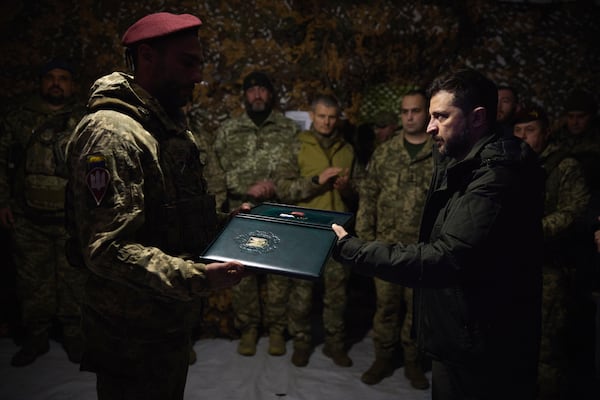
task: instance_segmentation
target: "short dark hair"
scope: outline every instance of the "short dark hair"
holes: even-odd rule
[[[441,91],[446,91],[454,95],[454,105],[460,108],[466,116],[476,107],[482,107],[486,109],[486,119],[489,127],[494,125],[496,121],[496,114],[498,99],[498,93],[495,83],[476,70],[468,68],[462,69],[442,75],[435,79],[429,87],[428,92],[430,98],[437,93]]]
[[[517,91],[515,87],[509,85],[503,84],[502,85],[498,85],[497,89],[498,91],[502,90],[506,90],[510,91],[513,95],[515,99],[515,102],[518,103],[519,99],[518,91]]]
[[[325,93],[321,93],[316,95],[316,96],[311,103],[311,108],[313,112],[317,104],[322,104],[328,107],[336,107],[338,116],[341,112],[341,106],[339,100],[333,95]]]

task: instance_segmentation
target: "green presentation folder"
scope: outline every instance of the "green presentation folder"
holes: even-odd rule
[[[253,208],[249,213],[241,213],[234,216],[211,244],[207,248],[201,258],[205,261],[229,261],[236,260],[242,262],[246,268],[260,272],[281,274],[303,279],[315,280],[319,278],[336,242],[337,238],[330,225],[334,223],[348,227],[353,219],[353,213],[329,211],[274,203],[263,203]]]

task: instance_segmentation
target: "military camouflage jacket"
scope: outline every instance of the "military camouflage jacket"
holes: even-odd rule
[[[216,135],[214,148],[221,167],[225,172],[229,209],[235,209],[244,201],[248,200],[246,197],[247,189],[256,182],[266,179],[274,179],[276,172],[284,158],[292,156],[290,151],[298,129],[297,125],[278,111],[273,110],[261,126],[256,126],[246,113],[239,117],[225,121],[220,127]]]
[[[64,175],[65,171],[64,148],[69,135],[85,111],[84,106],[73,101],[57,111],[50,110],[38,94],[25,103],[8,110],[2,119],[0,127],[0,207],[11,207],[12,211],[18,214],[31,211],[39,214],[44,217],[54,217],[62,219],[64,215],[63,207],[42,208],[31,210],[28,204],[26,178],[25,168],[47,176],[49,180],[56,176],[56,184],[61,186],[63,192],[66,181],[61,184],[59,176]],[[39,139],[46,140],[51,147],[51,156],[32,155],[30,148],[34,137],[46,135],[50,133],[53,137]]]
[[[122,318],[129,324],[139,324],[133,329],[160,334],[164,329],[154,330],[156,325],[177,331],[183,329],[181,308],[166,306],[176,300],[187,301],[208,290],[202,266],[180,256],[179,252],[194,251],[189,246],[202,239],[197,236],[180,235],[182,231],[193,231],[196,225],[209,229],[215,215],[214,201],[196,205],[196,199],[206,199],[206,183],[203,178],[198,148],[192,134],[186,128],[183,113],[178,121],[169,117],[159,103],[126,74],[114,73],[97,80],[92,87],[88,107],[89,113],[81,120],[68,144],[69,188],[67,197],[69,229],[79,243],[85,265],[94,273],[87,289],[87,298],[92,307],[104,315]]]
[[[557,253],[560,249],[559,243],[568,237],[569,233],[573,233],[571,229],[576,220],[584,214],[590,198],[590,194],[586,182],[583,168],[579,162],[571,156],[567,156],[560,146],[555,144],[549,144],[540,155],[546,174],[544,216],[542,221],[546,246],[546,252]],[[553,257],[545,257],[550,260]]]
[[[377,240],[389,243],[401,242],[405,244],[414,243],[418,240],[418,235],[421,216],[434,168],[432,153],[433,140],[429,137],[420,152],[412,160],[404,144],[404,131],[393,137],[376,148],[367,167],[367,173],[366,178],[362,180],[359,190],[359,207],[356,218],[356,232],[358,237],[368,241]]]

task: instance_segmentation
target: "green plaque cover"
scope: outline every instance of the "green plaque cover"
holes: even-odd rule
[[[326,262],[330,255],[337,238],[331,227],[332,223],[348,226],[354,214],[327,211],[272,203],[263,203],[247,213],[241,213],[234,216],[218,236],[204,252],[202,259],[206,261],[240,261],[249,269],[260,272],[275,273],[305,279],[318,279]]]

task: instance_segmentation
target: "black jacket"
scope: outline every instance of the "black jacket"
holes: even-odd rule
[[[541,262],[543,195],[544,176],[536,155],[525,143],[513,136],[492,135],[482,138],[462,161],[440,159],[438,151],[433,180],[424,210],[419,243],[389,245],[378,242],[367,243],[350,236],[340,239],[334,255],[342,263],[355,265],[359,272],[415,288],[415,328],[420,348],[434,358],[450,364],[475,365],[487,360],[503,365],[517,363],[535,375],[539,343],[541,305]]]

